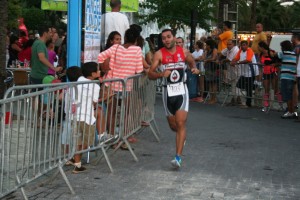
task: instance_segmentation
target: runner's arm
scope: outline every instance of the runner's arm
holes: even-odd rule
[[[156,51],[154,55],[152,64],[149,70],[148,75],[149,79],[155,80],[156,79],[164,77],[168,77],[170,74],[171,73],[170,70],[166,70],[162,72],[157,72],[156,70],[159,66],[161,63],[162,56],[161,51]]]

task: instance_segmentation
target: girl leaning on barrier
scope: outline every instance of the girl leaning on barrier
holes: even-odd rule
[[[279,76],[278,75],[279,71],[277,67],[276,66],[276,61],[274,57],[275,56],[275,52],[270,50],[268,46],[264,41],[258,43],[258,47],[260,51],[261,52],[260,57],[261,64],[263,64],[263,82],[264,90],[263,101],[263,105],[262,112],[266,112],[269,110],[270,106],[269,100],[270,94],[270,83],[272,87],[274,91],[274,93],[277,98],[278,102],[282,109],[282,98],[278,85]]]
[[[219,74],[219,70],[217,62],[216,64],[217,58],[217,52],[216,43],[213,41],[215,40],[207,40],[206,43],[206,47],[205,52],[206,50],[204,62],[205,74],[205,79],[208,84],[209,89],[210,99],[208,102],[208,104],[215,104],[217,101],[217,96],[216,98],[218,88]]]

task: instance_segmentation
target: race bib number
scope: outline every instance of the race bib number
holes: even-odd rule
[[[171,97],[180,95],[185,94],[185,88],[183,82],[178,82],[180,83],[171,84],[167,85],[168,96]]]

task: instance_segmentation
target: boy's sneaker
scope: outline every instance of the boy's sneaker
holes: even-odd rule
[[[285,114],[281,116],[281,118],[286,119],[292,119],[297,118],[298,115],[297,112],[289,113],[291,112],[286,112]]]
[[[180,157],[179,156],[175,156],[174,160],[171,161],[172,166],[176,169],[180,168],[182,163],[182,161]]]
[[[82,166],[80,168],[76,166],[75,165],[74,171],[73,169],[72,173],[76,174],[86,171],[86,168]]]
[[[75,161],[74,158],[72,158],[66,162],[65,165],[67,166],[74,165]]]

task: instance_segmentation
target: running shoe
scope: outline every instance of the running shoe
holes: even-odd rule
[[[180,157],[179,156],[175,156],[175,157],[171,162],[172,166],[176,169],[180,168],[182,163],[182,161]]]

